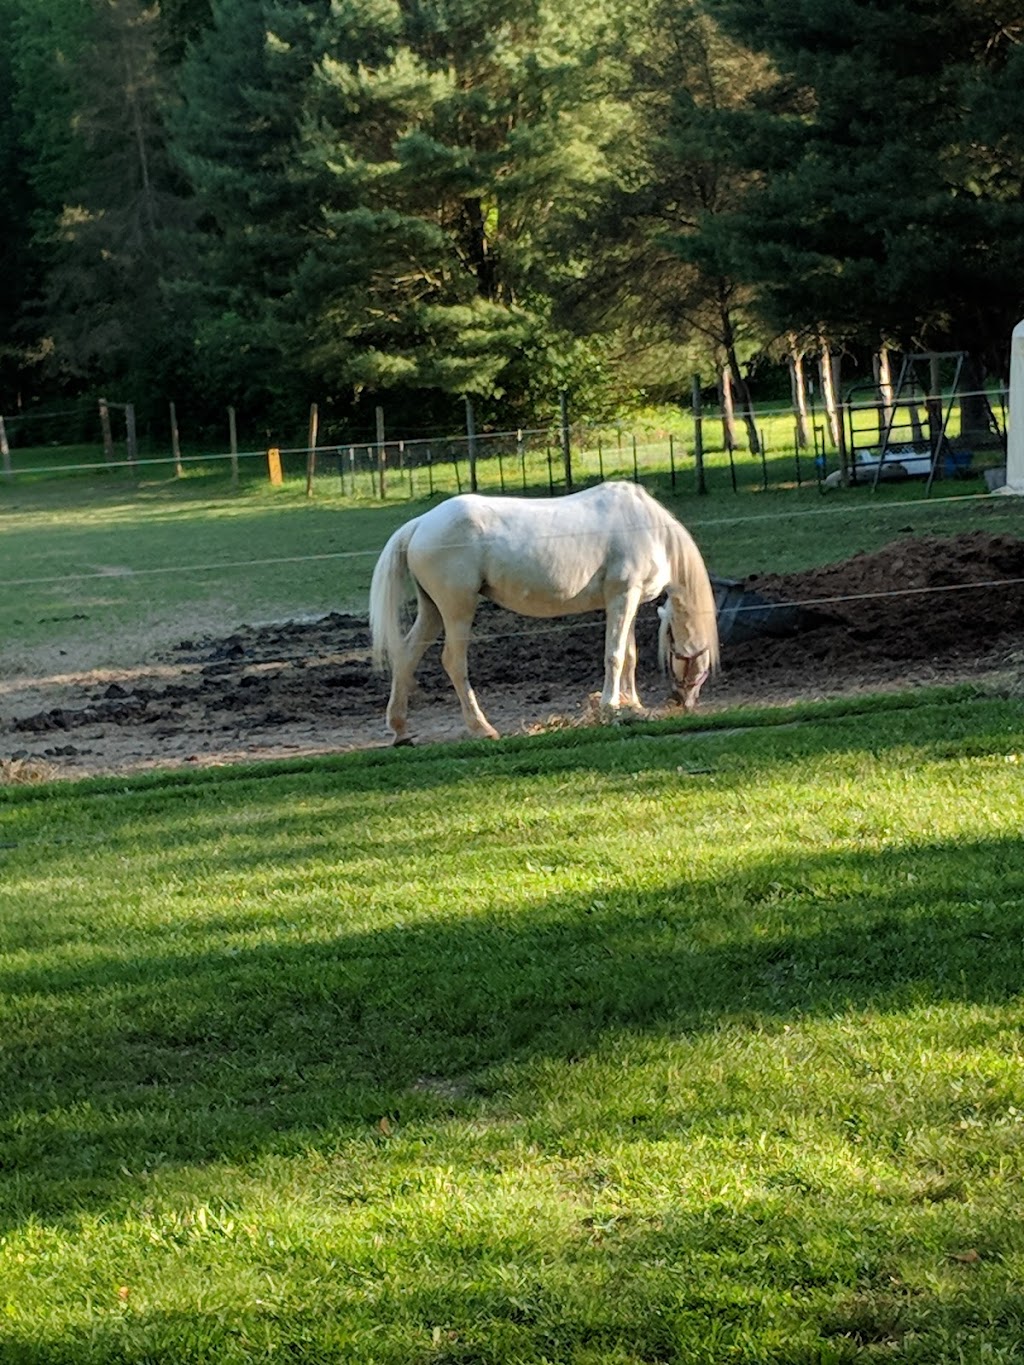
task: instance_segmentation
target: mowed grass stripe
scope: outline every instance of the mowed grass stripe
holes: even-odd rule
[[[924,705],[774,714],[777,723],[674,733],[665,725],[364,756],[170,780],[110,780],[4,793],[0,820],[0,1360],[648,1361],[1010,1360],[1018,1350],[1024,1243],[1017,1206],[1024,1140],[1021,983],[1024,979],[1024,706],[958,692]]]

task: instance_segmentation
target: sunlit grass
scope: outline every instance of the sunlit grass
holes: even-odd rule
[[[0,791],[0,1357],[37,1361],[255,1360],[647,1362],[651,1361],[1014,1360],[1024,1246],[1017,1201],[1024,1157],[1020,920],[1024,901],[1024,711],[1018,701],[930,693],[927,706],[867,703],[746,716],[747,729],[644,726],[203,773]]]

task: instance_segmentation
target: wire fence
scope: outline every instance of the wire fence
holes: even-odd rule
[[[0,418],[0,487],[40,480],[71,478],[130,482],[228,480],[233,487],[266,480],[277,485],[304,481],[308,497],[327,491],[363,502],[470,492],[555,494],[611,478],[655,479],[674,492],[734,492],[876,481],[883,452],[886,477],[964,478],[982,474],[1005,459],[1006,395],[999,389],[926,395],[913,393],[888,406],[879,394],[855,397],[854,390],[836,410],[762,405],[750,422],[730,421],[722,411],[681,408],[670,428],[556,422],[541,428],[476,432],[470,422],[465,433],[385,439],[382,419],[373,440],[320,440],[315,404],[310,409],[309,436],[306,444],[276,444],[268,432],[266,444],[239,449],[235,409],[228,408],[229,448],[182,447],[173,403],[167,448],[151,436],[144,452],[138,447],[133,404],[108,401]],[[61,426],[74,432],[74,440],[62,444],[53,434]],[[966,426],[963,416],[974,401],[974,426]],[[975,416],[979,407],[987,416],[980,430]],[[35,442],[35,432],[47,434],[46,442]]]

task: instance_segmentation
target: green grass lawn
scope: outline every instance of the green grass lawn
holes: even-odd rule
[[[646,1365],[650,1362],[1016,1362],[1024,1349],[1023,1077],[1024,705],[962,692],[678,723],[564,732],[527,740],[357,754],[326,761],[0,790],[0,1360],[16,1362],[464,1362]]]

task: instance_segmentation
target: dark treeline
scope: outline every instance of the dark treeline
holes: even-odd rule
[[[566,388],[579,415],[604,416],[644,400],[685,399],[693,373],[728,375],[735,390],[826,344],[864,378],[879,348],[968,350],[976,377],[1005,374],[1009,335],[1024,308],[1024,0],[466,0],[0,0],[0,155],[7,208],[0,266],[0,412],[105,391],[156,419],[174,398],[196,423],[220,423],[227,403],[267,426],[315,401],[336,431],[367,431],[377,402],[409,433],[453,426],[471,394],[481,423],[526,424],[550,415]]]

